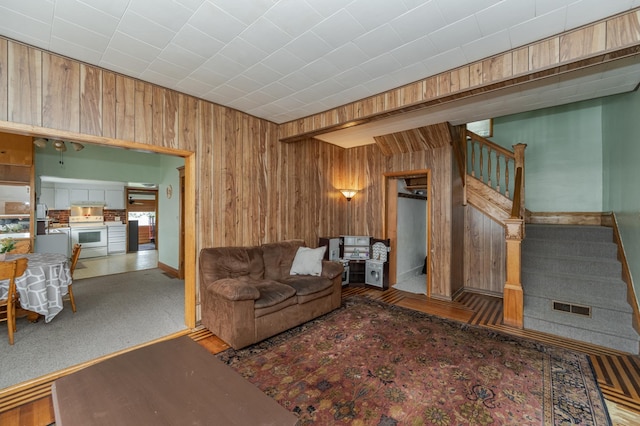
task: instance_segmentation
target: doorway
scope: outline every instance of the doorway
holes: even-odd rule
[[[128,234],[129,237],[127,253],[140,251],[153,250],[158,250],[158,204],[157,200],[158,196],[158,189],[152,189],[134,188],[128,187],[126,196],[127,202],[126,208],[127,212]]]
[[[399,258],[402,252],[401,247],[411,247],[410,242],[399,240],[409,238],[405,232],[400,232],[397,222],[403,218],[399,216],[403,210],[402,205],[399,209],[399,199],[398,182],[402,180],[409,182],[407,186],[408,192],[420,191],[420,196],[426,203],[426,213],[424,217],[424,223],[420,224],[421,233],[426,231],[426,238],[420,241],[426,241],[424,249],[425,259],[423,264],[425,275],[424,289],[427,296],[431,297],[431,268],[429,259],[431,250],[431,204],[430,200],[431,176],[430,170],[424,169],[388,173],[384,174],[386,198],[384,207],[385,227],[385,237],[390,239],[391,249],[389,263],[389,282],[391,286],[395,285],[398,281],[399,268],[404,268]]]

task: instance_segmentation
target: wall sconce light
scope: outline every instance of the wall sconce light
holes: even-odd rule
[[[85,146],[81,144],[76,142],[69,142],[72,147],[74,150],[75,151],[79,151],[83,149],[84,147]]]
[[[358,191],[354,189],[340,189],[340,192],[344,195],[347,200],[349,202]]]
[[[34,145],[39,148],[46,148],[47,143],[47,139],[41,138],[35,138],[33,141]]]
[[[66,151],[66,146],[63,140],[53,140],[52,142],[53,146],[57,151],[62,152]]]

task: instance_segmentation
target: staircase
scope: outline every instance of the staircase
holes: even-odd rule
[[[524,328],[574,339],[638,355],[640,338],[632,325],[633,310],[627,301],[627,287],[622,278],[622,265],[617,259],[617,246],[614,242],[612,228],[597,226],[542,225],[530,224],[526,226],[526,237],[522,243],[522,286],[524,290]]]

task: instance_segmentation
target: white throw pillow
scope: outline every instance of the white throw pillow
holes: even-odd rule
[[[320,276],[322,271],[322,262],[327,246],[323,246],[315,249],[313,249],[306,247],[300,247],[297,252],[290,271],[290,275],[305,275]]]

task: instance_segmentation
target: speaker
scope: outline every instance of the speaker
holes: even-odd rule
[[[384,282],[384,262],[377,260],[367,260],[365,267],[365,284],[383,288]]]

